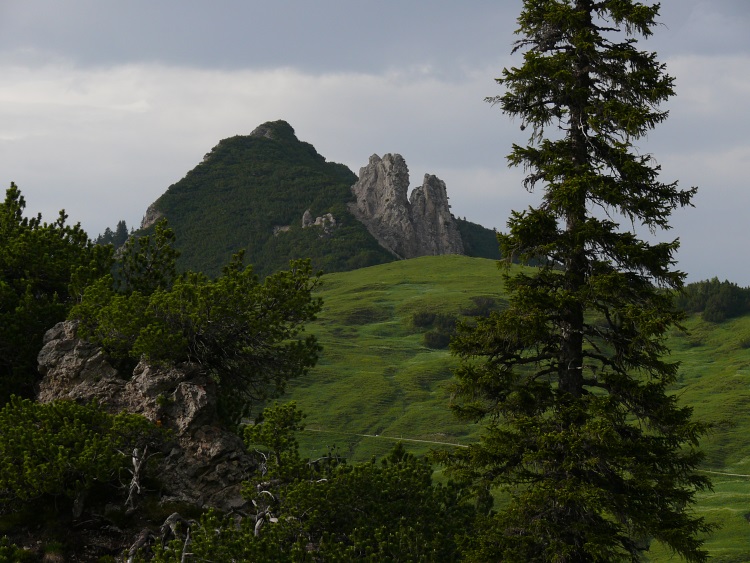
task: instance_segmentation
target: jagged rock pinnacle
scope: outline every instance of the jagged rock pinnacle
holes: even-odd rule
[[[411,258],[425,255],[464,254],[464,247],[456,221],[450,211],[445,183],[433,175],[426,174],[422,186],[415,188],[408,200],[409,174],[408,167],[401,155],[388,153],[381,158],[377,155],[372,155],[367,166],[360,169],[359,179],[351,188],[357,200],[349,205],[350,210],[366,227],[382,246],[401,258]]]

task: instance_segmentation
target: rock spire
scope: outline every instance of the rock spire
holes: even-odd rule
[[[422,186],[415,188],[408,199],[409,177],[408,168],[402,156],[388,153],[381,158],[376,154],[370,157],[368,165],[360,169],[358,181],[351,188],[357,200],[348,207],[356,218],[361,221],[382,246],[400,258],[412,258],[425,255],[464,254],[464,247],[457,223],[450,211],[445,183],[434,175],[425,174]]]

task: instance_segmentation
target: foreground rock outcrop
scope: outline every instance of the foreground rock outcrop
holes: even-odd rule
[[[48,402],[59,399],[86,401],[97,399],[110,413],[127,412],[139,414],[173,432],[173,439],[158,460],[158,473],[162,487],[162,501],[188,503],[200,508],[211,507],[227,512],[242,510],[246,504],[240,493],[241,482],[254,470],[254,464],[239,436],[221,429],[217,417],[215,383],[192,364],[183,364],[176,367],[158,367],[142,362],[137,365],[130,378],[126,379],[108,362],[101,349],[76,337],[77,323],[68,321],[56,325],[45,334],[44,346],[38,356],[39,368],[43,376],[38,395],[39,402]]]
[[[402,156],[397,154],[385,154],[382,159],[377,155],[371,156],[368,165],[360,169],[359,179],[351,188],[357,200],[348,207],[356,218],[361,221],[380,244],[400,258],[412,258],[425,255],[464,254],[464,245],[455,219],[451,213],[445,183],[433,175],[426,174],[422,186],[415,188],[407,199],[409,180],[408,168]]]

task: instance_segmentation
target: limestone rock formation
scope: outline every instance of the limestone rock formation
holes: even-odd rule
[[[351,188],[357,200],[348,206],[353,215],[365,225],[382,246],[401,258],[410,258],[427,255],[464,254],[464,245],[455,219],[451,213],[445,183],[433,175],[426,174],[422,186],[415,188],[408,199],[409,177],[408,168],[402,156],[388,153],[381,158],[377,155],[371,156],[368,165],[360,169],[359,179]]]
[[[139,228],[143,230],[147,229],[159,221],[163,216],[161,212],[156,209],[154,204],[151,204],[148,208],[142,220]]]
[[[274,139],[274,123],[267,122],[256,127],[251,133],[250,136],[258,137],[262,137],[270,139]],[[287,127],[289,127],[287,123]]]
[[[109,363],[99,348],[77,337],[75,322],[66,321],[58,324],[46,333],[44,346],[38,355],[39,369],[43,376],[38,395],[39,402],[48,402],[58,399],[85,401],[96,399],[111,413],[127,411],[141,415],[173,431],[173,439],[158,462],[158,473],[161,477],[163,500],[189,503],[199,507],[213,507],[223,511],[241,510],[246,504],[240,493],[240,485],[256,467],[239,437],[222,429],[218,424],[215,384],[194,365],[184,364],[174,367],[158,367],[142,362],[137,365],[130,379],[124,379]]]
[[[328,234],[337,227],[337,222],[332,213],[327,213],[314,219],[309,209],[303,214],[302,221],[302,228],[321,227],[324,233]]]
[[[425,174],[422,186],[413,190],[410,197],[410,209],[416,237],[422,254],[431,255],[454,254],[464,254],[464,245],[456,222],[450,210],[445,182],[433,175]]]

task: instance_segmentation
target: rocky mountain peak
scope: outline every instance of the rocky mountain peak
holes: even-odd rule
[[[295,132],[292,126],[287,122],[283,120],[278,120],[271,122],[266,122],[258,126],[250,133],[249,137],[261,137],[273,140],[275,140],[281,137],[290,137],[296,139]]]
[[[138,237],[164,216],[176,235],[176,248],[181,252],[176,264],[179,271],[194,270],[214,278],[237,251],[244,249],[246,259],[261,278],[287,267],[290,259],[304,255],[312,260],[314,269],[332,273],[388,262],[393,259],[442,254],[464,254],[494,259],[499,258],[496,236],[493,231],[454,217],[451,213],[444,182],[430,173],[409,196],[409,168],[400,154],[373,155],[358,176],[343,164],[328,161],[309,143],[299,140],[289,122],[279,120],[260,124],[248,135],[239,135],[223,139],[192,169],[170,187],[146,210]],[[319,236],[315,244],[309,244],[315,231]]]
[[[251,137],[264,137],[269,139],[273,139],[274,135],[271,127],[269,123],[264,123],[253,130],[250,134]]]
[[[454,254],[464,254],[464,247],[456,221],[451,213],[445,183],[434,175],[426,174],[422,185],[414,189],[411,196],[407,198],[409,186],[409,172],[405,161],[401,155],[388,153],[381,158],[376,154],[371,156],[368,165],[360,169],[358,181],[351,188],[356,200],[348,206],[352,213],[384,247],[400,258],[410,258],[427,255]]]

